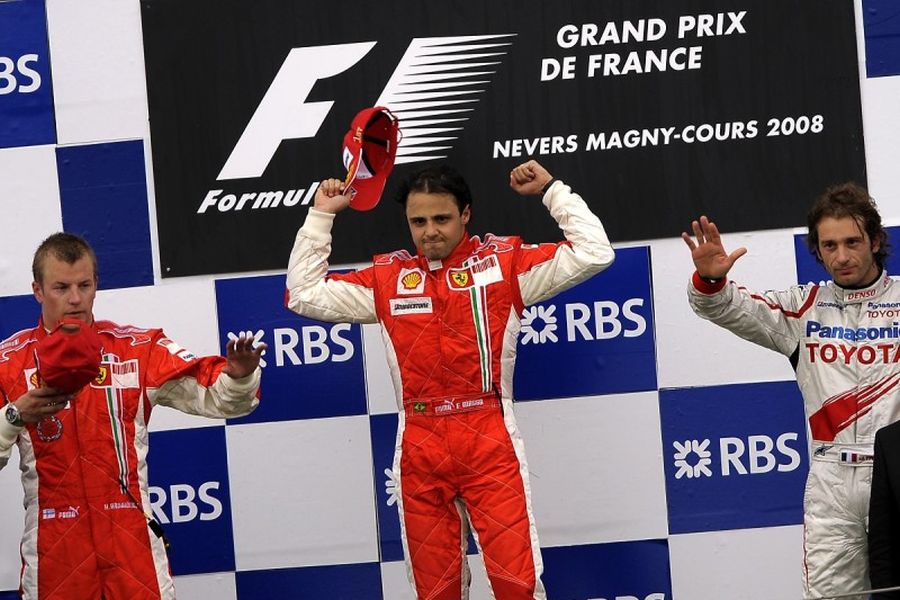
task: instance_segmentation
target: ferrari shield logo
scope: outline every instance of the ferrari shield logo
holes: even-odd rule
[[[469,275],[467,271],[463,271],[452,272],[451,277],[455,284],[459,287],[466,287],[469,282]]]
[[[95,379],[95,383],[102,386],[107,379],[108,375],[108,366],[101,365],[98,375]]]

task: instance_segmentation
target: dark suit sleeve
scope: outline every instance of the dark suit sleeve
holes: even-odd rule
[[[900,449],[897,434],[900,430],[895,427],[886,430],[882,429],[876,432],[869,517],[869,534],[868,541],[871,585],[874,589],[898,585],[897,561],[900,554],[900,537],[900,509],[894,487],[900,484],[900,474],[895,470],[900,466],[895,455]],[[900,597],[894,593],[875,596],[876,600]]]

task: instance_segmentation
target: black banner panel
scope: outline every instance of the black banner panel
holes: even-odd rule
[[[613,242],[675,237],[702,213],[731,231],[803,226],[810,201],[831,183],[866,180],[853,4],[851,0],[597,0],[372,3],[310,0],[142,0],[142,10],[161,267],[163,277],[285,268],[295,234],[322,178],[343,177],[342,138],[358,109],[386,105],[399,117],[403,137],[383,201],[370,212],[342,212],[334,229],[333,263],[363,262],[376,253],[412,246],[401,208],[392,199],[402,178],[434,161],[449,161],[465,175],[474,193],[472,233],[520,234],[528,241],[555,241],[561,235],[538,200],[520,198],[508,188],[509,169],[532,157],[581,193],[603,221]]]

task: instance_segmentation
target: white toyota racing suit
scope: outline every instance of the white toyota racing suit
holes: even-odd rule
[[[706,283],[695,272],[687,293],[694,312],[747,340],[786,355],[791,360],[803,396],[811,440],[810,467],[804,498],[804,588],[809,597],[830,596],[869,588],[867,546],[867,527],[873,444],[876,431],[900,418],[900,288],[885,272],[867,289],[844,289],[834,284],[793,286],[789,290],[754,293],[731,282]]]

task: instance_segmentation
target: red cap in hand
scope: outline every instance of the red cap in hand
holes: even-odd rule
[[[344,192],[350,194],[350,207],[357,210],[366,211],[375,207],[379,202],[387,179],[394,165],[399,137],[399,121],[386,107],[372,107],[360,111],[353,119],[350,130],[345,134],[344,141],[343,158],[347,173]]]
[[[35,353],[38,375],[44,384],[65,392],[76,392],[97,377],[100,371],[102,343],[100,338],[91,325],[75,319],[63,319],[55,329],[38,343],[35,349]]]

